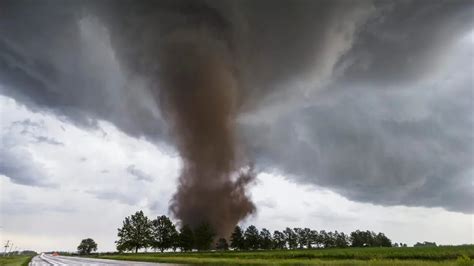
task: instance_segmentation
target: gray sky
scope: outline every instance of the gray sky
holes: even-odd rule
[[[280,0],[269,6],[243,1],[241,5],[221,6],[196,11],[226,14],[233,29],[231,38],[239,59],[234,61],[242,84],[240,111],[237,118],[239,144],[259,172],[257,182],[250,187],[249,194],[257,206],[257,213],[243,221],[244,225],[252,223],[272,230],[298,226],[349,232],[356,229],[380,230],[397,242],[435,241],[444,244],[473,243],[474,195],[473,140],[474,38],[473,5],[471,1],[375,2],[365,1],[349,5],[342,2],[327,9],[319,4],[292,5],[288,17],[280,12],[288,4]],[[142,208],[150,217],[168,213],[168,204],[176,188],[181,161],[157,100],[150,91],[153,81],[142,69],[156,67],[147,60],[155,55],[149,45],[162,43],[160,28],[179,25],[181,17],[171,13],[169,20],[150,22],[147,17],[134,20],[139,29],[101,19],[100,13],[83,11],[78,17],[75,8],[54,3],[44,6],[12,1],[6,6],[11,11],[0,19],[0,116],[2,141],[0,147],[0,227],[2,240],[10,239],[21,247],[40,250],[57,249],[74,250],[81,238],[91,237],[97,240],[100,250],[113,250],[116,230],[125,216]],[[128,33],[137,31],[142,37],[153,36],[135,44]],[[148,32],[158,28],[156,35]]]

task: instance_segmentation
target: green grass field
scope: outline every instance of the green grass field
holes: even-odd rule
[[[201,252],[179,253],[150,253],[128,254],[110,254],[97,256],[100,258],[139,261],[171,263],[198,264],[231,265],[467,265],[471,266],[474,265],[474,246],[441,247],[399,248],[357,248],[335,249],[291,250],[259,251],[245,252]]]
[[[14,255],[16,256],[12,256],[0,257],[0,265],[4,266],[27,266],[33,257],[34,256],[24,255]]]

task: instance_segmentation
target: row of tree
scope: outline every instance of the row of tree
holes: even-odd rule
[[[138,252],[139,249],[151,248],[162,252],[169,249],[175,251],[179,249],[184,252],[194,250],[209,250],[214,242],[216,250],[226,250],[230,248],[237,250],[298,249],[307,248],[382,247],[392,247],[392,241],[382,233],[376,233],[369,231],[355,231],[348,235],[342,232],[329,232],[312,230],[308,228],[287,228],[281,232],[277,230],[272,233],[264,228],[260,231],[252,225],[245,229],[236,226],[230,238],[230,246],[225,238],[221,238],[215,241],[215,234],[210,225],[205,223],[193,228],[186,225],[182,226],[179,231],[169,218],[163,215],[151,220],[140,211],[124,219],[122,227],[118,231],[117,250],[121,252],[128,251]]]
[[[287,227],[284,231],[275,230],[271,235],[270,231],[264,228],[259,232],[255,226],[251,225],[245,231],[237,225],[231,236],[231,247],[235,249],[242,250],[273,249],[292,249],[315,248],[326,248],[365,247],[392,247],[391,240],[382,233],[376,233],[369,231],[356,231],[348,235],[342,232],[331,232],[312,230],[308,228],[296,228],[292,229]]]

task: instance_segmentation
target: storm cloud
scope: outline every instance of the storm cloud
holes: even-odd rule
[[[133,5],[131,1],[123,1],[113,7],[107,2],[78,1],[73,5],[66,5],[58,1],[45,1],[42,6],[29,1],[3,1],[5,11],[0,18],[0,93],[14,99],[35,111],[46,111],[84,127],[96,127],[99,120],[107,120],[131,136],[144,137],[156,142],[173,143],[170,126],[163,117],[160,96],[148,88],[159,85],[160,66],[156,61],[156,47],[163,47],[163,40],[177,29],[209,25],[227,45],[239,90],[236,103],[237,135],[243,153],[256,164],[256,170],[272,170],[284,172],[291,180],[327,187],[352,200],[388,205],[442,207],[448,210],[474,213],[472,186],[473,170],[473,103],[472,52],[474,24],[473,18],[474,4],[469,0],[436,1],[360,1],[356,3],[344,1],[194,1],[192,5],[186,1],[152,3]],[[19,182],[33,182],[35,175],[24,174],[15,179]],[[2,157],[8,157],[9,153],[2,149]]]

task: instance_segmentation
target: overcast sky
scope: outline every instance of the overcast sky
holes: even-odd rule
[[[109,123],[100,121],[100,129],[92,130],[81,129],[51,114],[33,112],[9,98],[0,96],[2,119],[2,145],[1,206],[2,240],[11,240],[20,247],[37,250],[74,250],[81,239],[91,237],[96,240],[101,251],[115,250],[116,231],[124,217],[142,209],[150,217],[168,213],[168,202],[174,192],[180,165],[179,157],[147,141],[128,136]],[[279,174],[263,172],[258,177],[258,181],[250,191],[258,209],[257,213],[246,220],[243,225],[253,224],[273,230],[282,229],[286,227],[309,227],[320,230],[335,230],[349,232],[358,229],[364,229],[385,232],[393,241],[411,244],[424,240],[447,244],[471,243],[473,238],[472,229],[473,215],[447,211],[441,208],[386,206],[352,201],[324,187],[298,184]]]
[[[474,105],[474,29],[472,1],[397,2],[362,1],[357,4],[335,6],[327,10],[317,5],[292,6],[292,13],[286,17],[280,13],[286,1],[278,1],[270,7],[248,4],[227,9],[219,6],[212,9],[227,15],[235,33],[236,54],[246,60],[234,62],[243,84],[240,93],[242,104],[235,119],[238,142],[258,172],[256,181],[250,185],[248,193],[258,211],[240,223],[245,226],[252,224],[274,230],[289,226],[349,232],[358,229],[384,232],[394,241],[412,245],[418,241],[434,241],[440,244],[474,243]],[[131,45],[134,39],[127,34],[137,30],[118,27],[116,22],[103,20],[98,13],[84,11],[78,16],[75,7],[66,7],[53,1],[47,6],[8,2],[9,12],[0,18],[0,241],[10,240],[22,249],[47,250],[74,250],[82,238],[91,237],[97,241],[100,251],[114,251],[117,230],[124,217],[142,209],[150,218],[168,213],[169,203],[176,189],[182,161],[159,105],[149,88],[153,82],[140,67],[130,68],[153,57],[148,44],[162,41],[153,39]],[[140,36],[148,36],[153,28],[139,20]],[[152,23],[171,25],[176,21],[172,19]],[[285,17],[287,24],[276,23]],[[323,12],[316,16],[311,9]],[[124,35],[113,35],[124,29]]]

